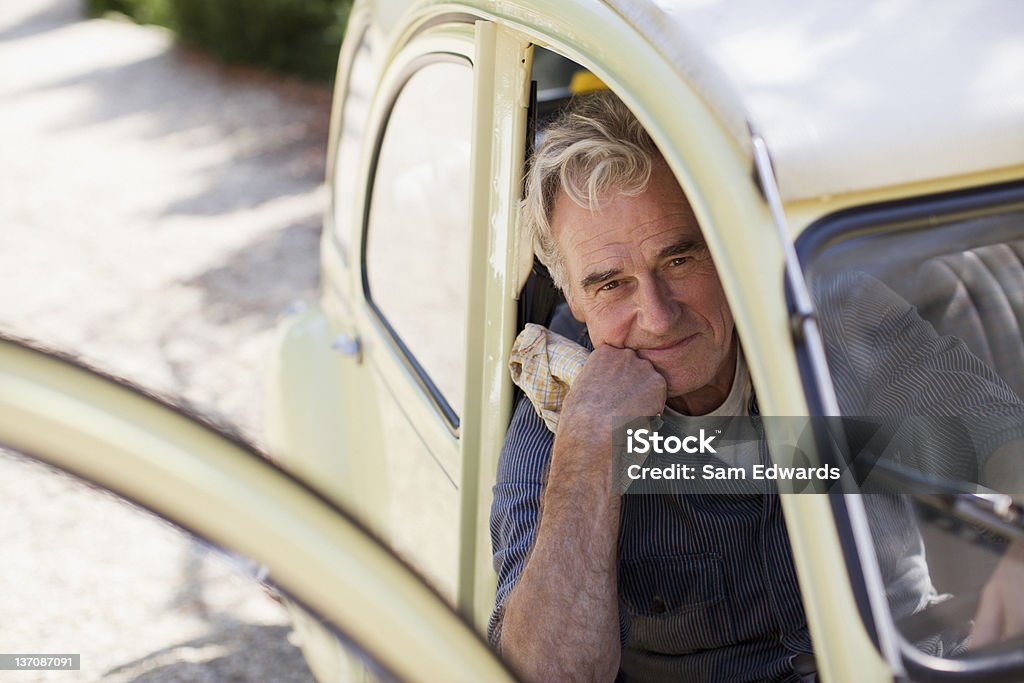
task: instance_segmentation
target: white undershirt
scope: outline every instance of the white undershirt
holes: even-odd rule
[[[728,395],[723,403],[719,407],[704,415],[708,417],[744,416],[749,415],[749,405],[752,392],[752,387],[748,369],[741,349],[737,354],[736,365],[731,387]],[[750,467],[759,461],[759,451],[757,442],[750,442],[734,446],[719,448],[717,455],[718,459],[732,465]],[[666,406],[664,411],[665,415],[673,417],[684,417],[682,414]]]

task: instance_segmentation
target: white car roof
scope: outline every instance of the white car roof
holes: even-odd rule
[[[700,0],[604,0],[652,42],[704,98],[741,145],[749,148],[749,126],[763,135],[771,154],[782,196],[788,200],[843,193],[1024,164],[1024,2],[1016,0]]]

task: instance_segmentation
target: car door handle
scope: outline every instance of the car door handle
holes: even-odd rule
[[[339,353],[343,355],[360,359],[362,347],[361,340],[356,336],[351,336],[343,333],[335,336],[331,343],[331,348]]]

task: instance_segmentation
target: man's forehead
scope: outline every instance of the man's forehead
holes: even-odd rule
[[[581,270],[612,267],[603,261],[616,258],[616,254],[640,251],[646,258],[672,244],[690,241],[703,244],[703,238],[691,206],[671,171],[664,163],[657,163],[646,187],[640,194],[626,194],[618,190],[606,192],[593,206],[583,206],[563,190],[556,195],[551,218],[551,227],[564,263],[574,277],[578,277]]]
[[[592,252],[618,248],[638,248],[645,252],[661,250],[670,245],[681,243],[703,243],[702,234],[688,206],[680,203],[674,206],[666,206],[656,215],[637,217],[622,215],[607,217],[595,214],[592,220],[577,216],[578,220],[555,222],[555,234],[561,244],[568,252],[580,256]]]

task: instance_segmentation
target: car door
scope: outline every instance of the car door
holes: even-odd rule
[[[374,147],[367,181],[360,251],[361,288],[356,306],[371,404],[379,443],[377,476],[387,491],[386,506],[378,511],[390,543],[423,570],[454,603],[459,555],[459,496],[462,474],[461,432],[467,369],[467,310],[470,242],[471,134],[473,123],[473,27],[458,24],[409,43],[389,67],[379,88]]]
[[[323,244],[324,289],[322,305],[291,326],[293,331],[322,324],[331,330],[338,351],[322,373],[310,372],[300,387],[294,371],[324,352],[301,353],[275,373],[285,391],[271,390],[290,404],[270,414],[287,415],[295,427],[283,441],[290,452],[296,443],[331,424],[339,438],[326,438],[322,455],[305,469],[327,478],[333,492],[354,503],[360,515],[403,557],[413,563],[448,600],[477,615],[494,594],[489,564],[475,551],[486,540],[487,474],[494,471],[511,399],[511,384],[502,370],[514,321],[514,249],[507,231],[517,198],[525,135],[527,81],[521,64],[528,55],[526,38],[468,14],[441,13],[406,32],[413,36],[389,45],[375,15],[354,15],[341,69],[344,75],[335,112],[331,185],[333,202]],[[340,394],[301,411],[295,405],[310,405],[308,387],[330,385]],[[355,461],[338,452],[341,442],[373,456]],[[301,413],[318,418],[302,424]]]
[[[12,448],[115,492],[224,549],[244,555],[267,568],[270,581],[286,595],[315,614],[387,677],[405,681],[491,681],[514,680],[472,629],[398,559],[328,498],[284,471],[243,442],[216,429],[185,412],[121,382],[15,341],[0,337],[0,446]]]

